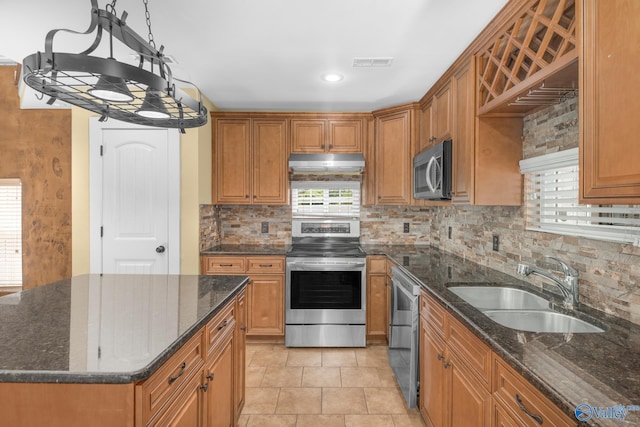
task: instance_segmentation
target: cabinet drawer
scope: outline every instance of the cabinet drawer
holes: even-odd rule
[[[367,257],[367,274],[386,274],[387,269],[386,268],[386,257],[375,256]]]
[[[145,423],[152,418],[171,400],[178,394],[196,372],[200,370],[204,363],[204,355],[202,349],[202,332],[199,332],[185,344],[149,378],[136,388],[136,406],[140,412],[140,419]]]
[[[497,356],[494,356],[494,396],[498,400],[514,414],[524,425],[532,427],[549,426],[559,426],[557,427],[571,426],[575,427],[576,423],[572,421],[544,396]]]
[[[205,274],[210,273],[234,273],[241,274],[245,272],[245,261],[244,257],[218,256],[211,256],[205,258]]]
[[[206,354],[209,355],[213,352],[216,346],[228,333],[228,331],[233,331],[235,327],[235,299],[231,301],[207,323],[205,332]]]
[[[492,361],[491,358],[492,353],[489,347],[457,320],[450,316],[448,323],[449,328],[448,339],[448,344],[452,350],[458,355],[458,357],[474,375],[481,384],[490,392],[491,368]]]
[[[247,273],[258,273],[262,274],[277,273],[284,273],[285,269],[285,261],[284,257],[247,257]]]
[[[446,310],[426,293],[427,292],[422,291],[420,301],[420,313],[431,327],[434,330],[444,337],[445,333],[446,318],[447,316]]]

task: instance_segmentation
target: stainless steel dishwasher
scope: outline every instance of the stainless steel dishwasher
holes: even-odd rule
[[[408,405],[411,409],[416,406],[418,392],[419,370],[419,302],[420,284],[398,267],[392,267],[392,288],[390,305],[389,346],[389,362]]]

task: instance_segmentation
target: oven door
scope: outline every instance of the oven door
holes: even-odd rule
[[[296,324],[359,324],[364,325],[366,320],[366,261],[362,258],[302,258],[287,258],[286,277],[286,310],[285,317],[287,325]]]

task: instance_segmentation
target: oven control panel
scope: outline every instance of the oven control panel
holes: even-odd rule
[[[292,221],[292,233],[293,237],[319,237],[360,238],[360,233],[359,220],[345,219],[324,219],[314,218],[300,219],[294,218]]]
[[[327,233],[336,234],[349,234],[351,228],[349,223],[325,223],[303,222],[301,225],[301,232],[307,234],[323,234]]]

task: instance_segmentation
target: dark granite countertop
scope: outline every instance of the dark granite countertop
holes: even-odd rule
[[[617,405],[640,405],[640,326],[583,306],[578,310],[608,325],[605,333],[581,334],[535,333],[518,331],[499,325],[448,290],[450,284],[479,283],[508,285],[533,290],[531,285],[514,277],[429,247],[362,245],[368,255],[386,255],[422,282],[424,289],[514,368],[573,419],[576,406],[583,403],[596,407],[607,407]],[[625,421],[591,418],[589,425],[615,426],[640,425],[640,412],[630,410]]]
[[[249,279],[245,276],[147,275],[82,275],[0,298],[0,382],[120,383],[138,382],[150,376],[239,291],[245,286]]]
[[[284,256],[289,248],[289,245],[255,245],[233,244],[222,244],[207,249],[200,252],[201,255],[261,255]]]

